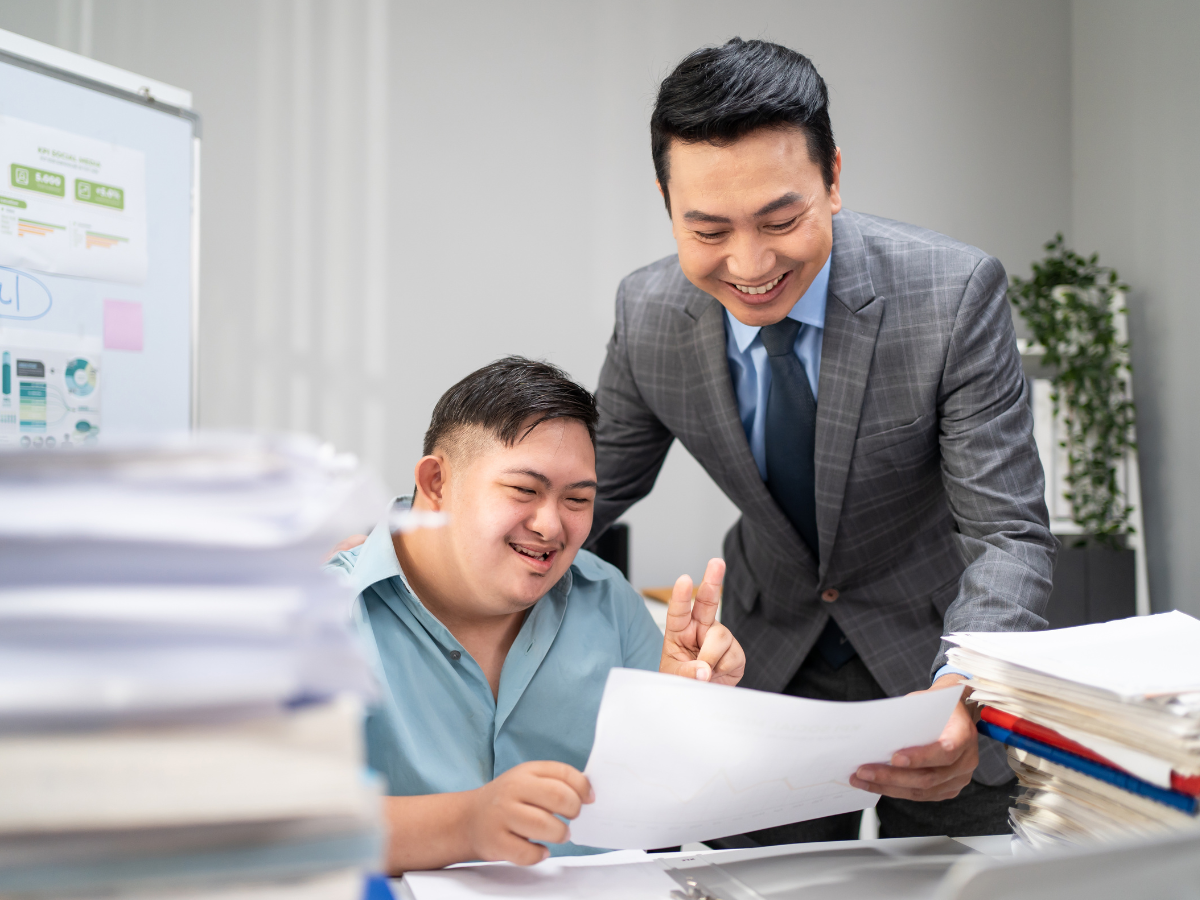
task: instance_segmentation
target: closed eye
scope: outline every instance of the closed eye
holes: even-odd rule
[[[766,227],[774,231],[785,231],[791,228],[797,222],[799,217],[797,216],[785,222],[767,225]]]

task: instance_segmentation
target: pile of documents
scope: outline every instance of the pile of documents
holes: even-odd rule
[[[1200,764],[1200,621],[1178,611],[1164,614],[1037,633],[964,633],[951,636],[950,663],[972,673],[973,700],[982,705],[979,731],[1008,745],[1010,763],[1018,776],[1022,791],[1010,815],[1015,835],[1029,847],[1043,848],[1149,835],[1199,825]]]
[[[320,567],[334,540],[374,520],[386,501],[377,485],[349,460],[307,441],[224,437],[57,453],[0,453],[0,896],[89,896],[361,898],[364,873],[379,869],[381,845],[378,786],[363,770],[362,710],[376,683],[349,626],[353,590]]]

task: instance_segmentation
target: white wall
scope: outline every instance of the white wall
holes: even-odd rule
[[[1080,251],[1098,251],[1102,262],[1115,267],[1132,288],[1129,309],[1151,596],[1155,611],[1177,608],[1200,616],[1200,420],[1197,356],[1200,322],[1195,273],[1200,237],[1200,75],[1196,63],[1200,40],[1200,4],[1144,0],[1134,5],[1112,0],[1073,3],[1073,238]]]
[[[833,128],[845,155],[844,196],[849,207],[919,223],[982,246],[1022,273],[1045,240],[1070,224],[1070,10],[1067,0],[768,2],[416,2],[279,0],[59,0],[55,4],[0,0],[0,26],[193,90],[204,119],[201,416],[204,426],[311,429],[374,462],[397,490],[407,488],[427,417],[440,391],[473,368],[508,352],[549,358],[594,386],[611,326],[613,293],[622,274],[673,251],[668,222],[652,183],[646,124],[658,81],[686,52],[736,35],[774,39],[811,55],[831,86]],[[653,496],[632,511],[634,584],[667,584],[682,570],[698,576],[736,512],[683,451],[675,449]]]

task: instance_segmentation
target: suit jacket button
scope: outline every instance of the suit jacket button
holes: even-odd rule
[[[822,592],[821,597],[823,601],[831,603],[835,601],[839,598],[839,592],[837,589],[829,588]]]

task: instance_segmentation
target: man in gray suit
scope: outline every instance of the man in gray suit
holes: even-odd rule
[[[841,209],[841,157],[832,137],[825,84],[807,57],[771,43],[738,40],[690,55],[663,81],[651,121],[653,161],[680,253],[626,276],[617,293],[615,327],[598,387],[597,469],[599,484],[592,539],[651,490],[672,441],[679,439],[743,514],[725,538],[724,620],[747,652],[743,686],[823,699],[864,700],[958,686],[965,676],[947,667],[942,635],[953,631],[1042,629],[1057,544],[1049,532],[1043,480],[1000,262],[980,251],[928,230]],[[882,794],[878,810],[883,836],[1006,832],[1013,778],[998,744],[981,744],[962,703],[938,743],[897,753],[887,765],[865,766],[852,777],[856,786]],[[748,839],[763,843],[856,838],[859,813],[755,832]]]

